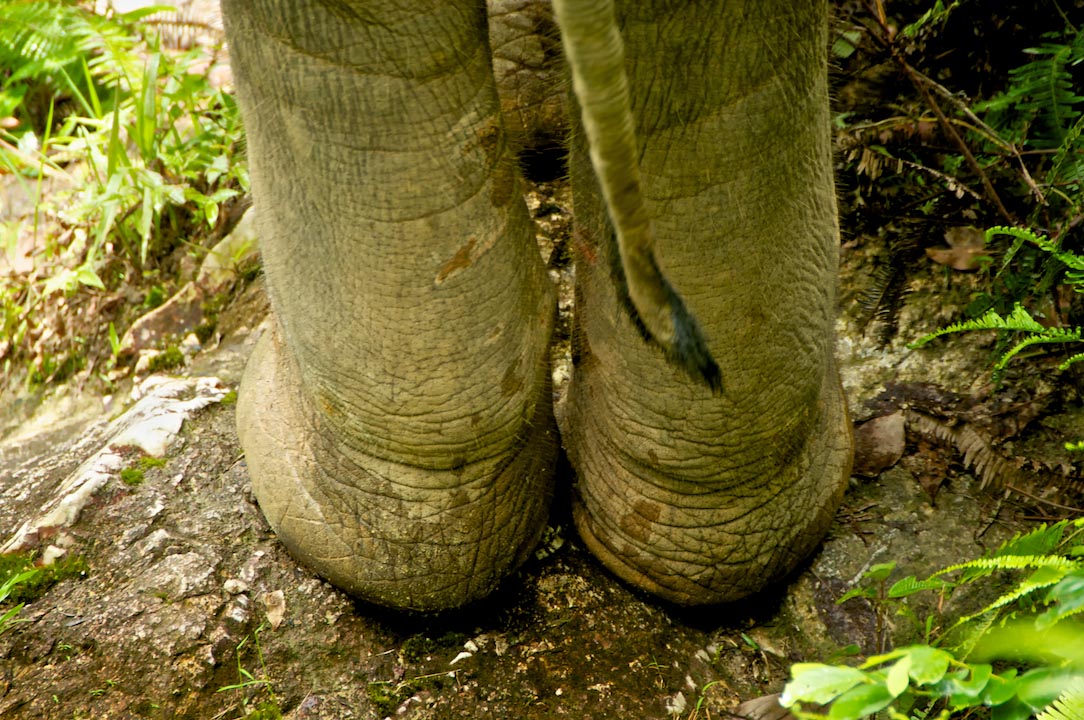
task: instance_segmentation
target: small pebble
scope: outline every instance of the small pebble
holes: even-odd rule
[[[230,578],[224,582],[223,588],[228,594],[235,595],[246,592],[249,588],[249,584],[239,578]]]

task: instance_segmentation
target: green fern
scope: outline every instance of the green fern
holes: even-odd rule
[[[1081,136],[1084,131],[1084,114],[1069,129],[1051,160],[1044,182],[1045,187],[1064,198],[1073,207],[1079,206],[1084,198],[1081,197],[1081,190],[1084,185],[1084,160],[1081,156]],[[1065,186],[1059,188],[1059,183]]]
[[[1052,704],[1036,716],[1036,720],[1084,720],[1084,680],[1078,680],[1065,689]]]
[[[1003,594],[980,610],[960,618],[956,625],[965,624],[975,619],[1027,599],[1044,600],[1038,597],[1041,591],[1055,587],[1067,577],[1084,569],[1084,565],[1076,561],[1052,555],[1043,556],[1009,556],[984,558],[946,568],[935,575],[961,570],[982,570],[984,574],[995,571],[1005,571],[1017,569],[1035,569],[1032,573],[1013,589]]]
[[[129,89],[133,86],[128,78],[138,78],[143,66],[142,58],[134,50],[138,19],[162,8],[147,8],[113,17],[102,17],[71,1],[51,0],[47,1],[0,3],[0,66],[9,70],[1,85],[0,100],[6,113],[15,114],[23,105],[23,111],[31,121],[40,107],[24,107],[34,99],[26,97],[29,89],[44,98],[59,94],[74,98],[88,116],[101,117],[101,107],[94,107],[98,91],[89,84],[97,84],[101,89],[122,83]]]
[[[1029,242],[1051,255],[1058,261],[1066,266],[1065,281],[1074,287],[1076,292],[1084,292],[1084,257],[1061,249],[1058,245],[1047,238],[1039,235],[1029,229],[1006,226],[995,226],[988,229],[984,235],[984,242],[988,245],[996,235],[1006,235],[1016,238],[1013,247],[1006,259],[1006,264],[1011,258],[1011,254],[1025,242]]]
[[[995,374],[1000,374],[1012,358],[1028,347],[1039,344],[1084,342],[1081,336],[1081,328],[1044,327],[1036,321],[1031,316],[1018,302],[1010,315],[1003,317],[992,309],[980,318],[962,321],[928,334],[907,346],[916,349],[941,336],[952,333],[981,330],[994,330],[1029,333],[1027,337],[1017,343],[1002,355],[993,367]],[[1063,369],[1073,363],[1080,360],[1083,353],[1074,355],[1059,365],[1059,369]]]
[[[866,659],[855,667],[802,662],[791,666],[792,677],[780,698],[780,704],[802,719],[851,720],[883,713],[892,718],[929,717],[933,711],[962,716],[981,709],[1003,720],[1023,720],[1036,716],[1042,720],[1084,720],[1084,626],[1078,618],[1084,607],[1084,519],[1055,523],[1015,537],[981,559],[951,566],[922,581],[909,577],[898,581],[884,594],[887,564],[872,568],[863,577],[882,586],[880,590],[852,594],[892,607],[908,595],[932,591],[942,595],[939,604],[958,587],[985,583],[988,575],[1034,569],[980,612],[962,618],[943,632],[932,632],[927,622],[927,644],[908,645]],[[947,573],[959,573],[954,580],[942,578]],[[909,609],[899,604],[898,615]]]
[[[990,310],[980,318],[961,321],[928,334],[907,345],[914,350],[937,338],[952,333],[985,330],[1025,333],[1025,337],[1015,344],[999,358],[993,367],[994,378],[998,378],[1013,358],[1027,348],[1041,344],[1083,343],[1082,328],[1046,327],[1037,322],[1021,304],[1016,303],[1011,313],[1004,318],[994,310]],[[1031,243],[1050,255],[1065,266],[1064,279],[1078,292],[1084,292],[1084,257],[1062,249],[1058,245],[1028,229],[996,225],[985,232],[985,241],[988,245],[994,236],[1005,234],[1016,239],[1006,256],[1005,265],[1025,242]],[[1071,365],[1084,359],[1084,352],[1074,354],[1059,364],[1058,369],[1063,370]]]
[[[997,114],[1008,112],[1021,117],[1031,132],[1024,142],[1039,148],[1056,148],[1062,145],[1068,132],[1081,115],[1078,106],[1084,98],[1074,92],[1074,80],[1069,68],[1084,60],[1084,34],[1076,32],[1067,38],[1060,32],[1046,35],[1050,42],[1023,51],[1035,59],[1010,71],[1010,85],[1004,92],[987,102],[978,104],[975,108]]]

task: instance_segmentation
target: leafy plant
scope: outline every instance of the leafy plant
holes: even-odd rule
[[[926,335],[911,343],[909,347],[917,349],[946,334],[983,330],[994,330],[1010,333],[1020,333],[1024,336],[1002,355],[993,367],[995,378],[999,377],[1010,361],[1023,350],[1039,344],[1068,344],[1084,342],[1081,327],[1068,328],[1044,326],[1034,319],[1029,312],[1017,303],[1010,314],[1003,317],[994,310],[989,310],[982,317],[959,322]],[[1047,239],[1027,229],[998,226],[986,230],[985,240],[988,244],[994,235],[1009,235],[1016,238],[1018,244],[1029,242],[1065,266],[1065,280],[1078,292],[1084,293],[1084,257],[1062,249]],[[1059,364],[1058,369],[1063,370],[1073,363],[1084,360],[1084,351],[1071,355]]]
[[[236,646],[236,657],[238,676],[238,683],[220,687],[217,692],[241,691],[243,713],[242,717],[252,720],[277,720],[282,716],[268,671],[259,636],[267,626],[262,622],[253,632],[242,639]],[[243,667],[241,659],[251,642],[259,667],[259,677]],[[269,698],[250,707],[249,690],[266,689]]]
[[[84,557],[76,555],[67,555],[48,565],[41,567],[34,567],[35,558],[34,553],[23,553],[0,554],[0,579],[6,586],[12,577],[23,575],[23,579],[9,586],[4,599],[14,602],[24,603],[36,600],[57,583],[69,578],[85,576],[89,568]]]
[[[860,301],[877,325],[883,343],[895,336],[899,294],[929,247],[943,236],[946,226],[973,224],[1039,228],[1063,251],[1081,249],[1079,218],[1084,214],[1084,34],[1068,13],[1052,12],[1021,26],[1012,19],[1031,8],[1016,1],[987,8],[982,3],[932,1],[915,4],[868,3],[866,11],[842,9],[835,23],[841,70],[837,78],[842,87],[837,139],[844,165],[840,176],[845,224],[860,242],[883,238],[881,261]],[[990,310],[1007,320],[1017,302],[1027,308],[1034,298],[1052,294],[1063,277],[1063,266],[1033,243],[1026,242],[1003,254],[1010,260],[995,273],[984,271],[966,315],[978,319]],[[991,37],[989,45],[961,39]],[[900,246],[914,246],[916,253],[899,254]]]
[[[1084,682],[1077,681],[1070,685],[1057,700],[1037,716],[1037,720],[1084,720]]]
[[[1041,148],[1056,148],[1062,145],[1071,129],[1082,115],[1078,106],[1084,101],[1084,97],[1075,92],[1076,83],[1071,72],[1072,67],[1084,61],[1084,33],[1067,25],[1062,31],[1044,34],[1044,43],[1037,47],[1027,48],[1023,52],[1034,59],[1009,71],[1010,83],[1005,90],[989,100],[975,104],[975,111],[988,113],[987,120],[991,125],[1004,126],[1012,122],[1017,135],[1028,144]]]
[[[50,382],[85,369],[111,368],[118,360],[119,340],[137,308],[116,298],[146,283],[148,307],[189,278],[176,277],[181,254],[200,254],[230,228],[221,209],[239,201],[248,188],[247,170],[240,160],[241,128],[236,102],[210,79],[214,51],[200,46],[184,52],[163,49],[145,17],[164,8],[146,8],[130,13],[99,16],[74,1],[46,0],[36,3],[0,3],[0,67],[13,68],[0,82],[0,168],[17,177],[35,203],[32,222],[4,226],[0,239],[10,254],[22,243],[36,247],[34,267],[0,277],[0,361],[5,379],[14,377],[19,363],[25,364],[29,382]],[[111,308],[104,318],[85,306]]]
[[[42,122],[47,109],[57,102],[77,104],[87,114],[93,113],[103,91],[121,78],[131,76],[142,63],[134,50],[133,25],[147,15],[160,11],[161,7],[144,8],[109,18],[90,12],[76,2],[6,2],[0,9],[0,67],[11,68],[0,84],[0,117],[16,117],[28,130],[47,131]],[[96,113],[101,116],[100,103]]]
[[[9,576],[0,586],[0,607],[4,604],[17,588],[33,580],[41,572],[37,567]],[[17,617],[21,611],[25,603],[19,602],[6,609],[0,616],[0,635],[8,630],[18,621]]]
[[[1051,713],[1048,718],[1062,720],[1081,708],[1081,684],[1084,680],[1084,577],[1084,521],[1064,521],[1018,536],[985,557],[945,568],[924,580],[906,576],[884,591],[867,588],[847,593],[840,602],[859,595],[902,604],[906,598],[917,593],[937,592],[943,600],[961,587],[1014,577],[1011,587],[978,611],[961,616],[944,630],[930,634],[932,623],[927,622],[927,642],[905,646],[870,657],[857,666],[797,663],[779,702],[800,717],[842,720],[865,717],[885,710],[893,718],[939,716],[988,706],[997,720],[1021,720],[1039,712]],[[883,587],[885,566],[870,570],[869,576]],[[827,706],[823,712],[812,707]]]

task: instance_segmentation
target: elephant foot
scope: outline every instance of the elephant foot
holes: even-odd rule
[[[753,462],[759,470],[750,474],[742,464],[704,463],[702,457],[687,457],[683,463],[658,462],[674,449],[673,438],[690,422],[675,422],[672,434],[649,428],[634,434],[613,419],[614,407],[598,373],[586,372],[575,379],[581,386],[573,390],[565,439],[578,479],[573,501],[574,520],[585,545],[613,572],[628,583],[682,606],[737,601],[782,578],[815,549],[830,525],[846,486],[851,464],[850,425],[841,390],[833,368],[823,387],[805,436],[751,439],[764,445],[758,451],[768,462]],[[704,457],[719,453],[724,437],[703,437]],[[712,410],[694,404],[687,408],[687,420]],[[706,398],[705,405],[719,400]]]
[[[389,607],[426,612],[453,608],[484,596],[529,556],[546,523],[557,438],[547,386],[532,418],[524,419],[516,441],[505,453],[475,462],[434,469],[390,461],[365,453],[366,438],[343,437],[305,394],[294,363],[274,329],[261,337],[248,364],[239,395],[237,424],[257,499],[274,532],[297,559],[337,586],[365,600]]]

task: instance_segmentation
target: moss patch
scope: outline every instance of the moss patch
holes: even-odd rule
[[[170,346],[161,353],[151,358],[148,364],[148,369],[151,373],[181,367],[185,364],[185,359],[183,353],[175,346]]]
[[[147,455],[139,459],[138,464],[139,468],[145,470],[152,468],[162,467],[166,465],[167,461],[166,459]]]
[[[448,632],[435,639],[421,634],[410,637],[402,644],[401,653],[405,662],[415,663],[423,661],[428,656],[442,649],[450,649],[457,648],[465,642],[466,637],[463,633],[453,632]]]
[[[73,577],[84,577],[89,569],[85,558],[81,556],[65,556],[51,565],[39,568],[37,574],[13,588],[5,603],[15,604],[32,602],[42,596],[52,587],[63,580]],[[11,577],[25,571],[35,569],[33,553],[14,553],[0,556],[0,585]]]

